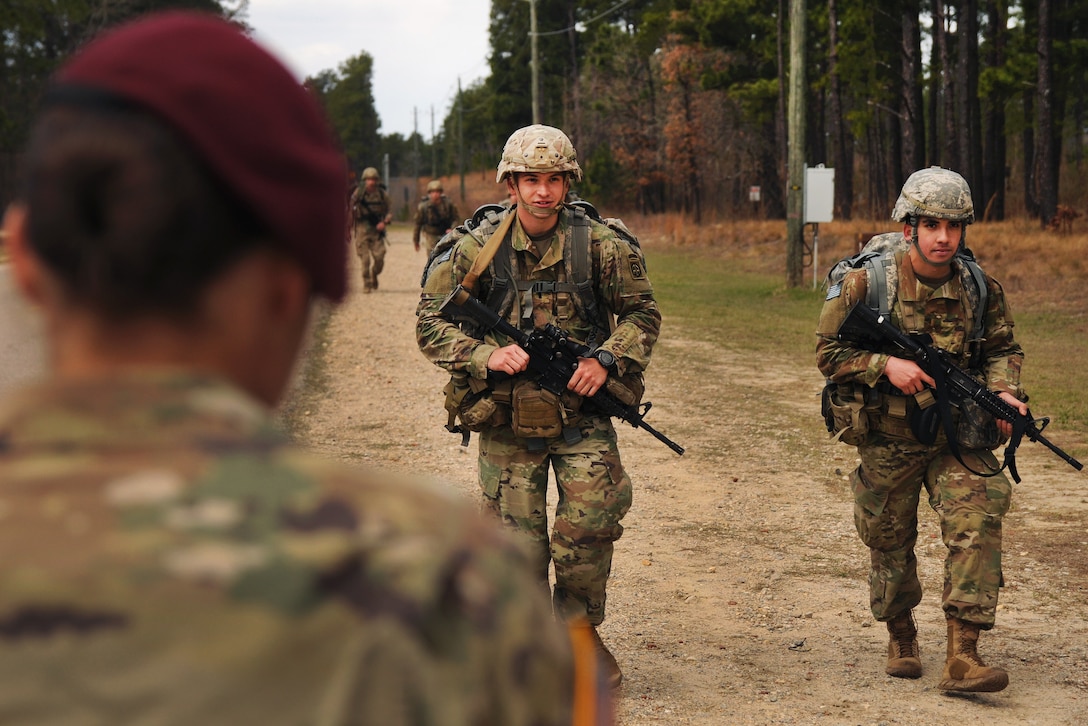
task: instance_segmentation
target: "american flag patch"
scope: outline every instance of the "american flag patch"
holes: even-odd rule
[[[841,283],[837,283],[829,287],[825,301],[834,299],[840,296],[841,292]]]

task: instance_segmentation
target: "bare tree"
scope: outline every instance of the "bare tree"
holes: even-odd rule
[[[1044,229],[1056,212],[1057,200],[1055,130],[1053,120],[1053,83],[1052,32],[1050,0],[1038,0],[1038,39],[1037,46],[1038,64],[1036,94],[1035,178],[1035,197],[1038,204],[1038,212],[1041,223]]]

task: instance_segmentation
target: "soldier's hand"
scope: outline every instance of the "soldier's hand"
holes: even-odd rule
[[[885,367],[884,374],[893,385],[905,394],[912,395],[920,392],[927,386],[932,387],[936,386],[935,380],[923,371],[916,362],[895,357],[889,357]]]
[[[1001,392],[999,395],[1004,401],[1017,410],[1024,416],[1028,416],[1028,407],[1026,403],[1019,400],[1011,394],[1006,392]],[[1006,439],[1012,436],[1012,423],[999,419],[996,422],[999,431]]]
[[[524,371],[529,363],[529,354],[516,343],[497,349],[490,354],[486,367],[490,370],[506,373],[512,375]]]
[[[594,395],[604,384],[609,371],[594,358],[579,358],[578,366],[568,383],[567,388],[573,392],[586,397]]]
[[[376,226],[377,231],[381,232],[385,230],[386,226],[385,222],[379,222]]]

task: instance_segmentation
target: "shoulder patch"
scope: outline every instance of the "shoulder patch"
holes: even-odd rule
[[[841,283],[837,283],[829,286],[825,301],[828,301],[837,298],[841,295],[842,288]]]
[[[628,254],[628,261],[631,275],[633,279],[645,279],[646,275],[644,265],[641,258],[638,254]]]

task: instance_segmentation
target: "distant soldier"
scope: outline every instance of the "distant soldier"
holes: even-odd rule
[[[378,277],[383,268],[387,245],[386,228],[392,218],[390,197],[380,183],[379,173],[376,168],[368,167],[362,172],[363,184],[355,189],[351,197],[350,203],[353,221],[352,236],[356,251],[361,261],[364,293],[369,293],[378,288]]]
[[[47,379],[2,403],[0,436],[0,722],[16,724],[359,724],[363,726],[570,725],[573,695],[572,648],[516,546],[462,503],[432,488],[323,461],[297,448],[274,424],[270,411],[284,393],[305,334],[314,296],[340,301],[345,294],[346,175],[341,154],[314,99],[284,67],[229,23],[201,14],[177,12],[151,16],[95,40],[63,68],[46,94],[25,159],[26,181],[4,220],[14,280],[44,314],[53,369]]]
[[[457,208],[444,193],[441,181],[433,180],[427,184],[427,199],[419,204],[415,220],[415,227],[413,233],[413,242],[417,252],[420,248],[421,235],[424,249],[428,256],[438,240],[460,221]]]

